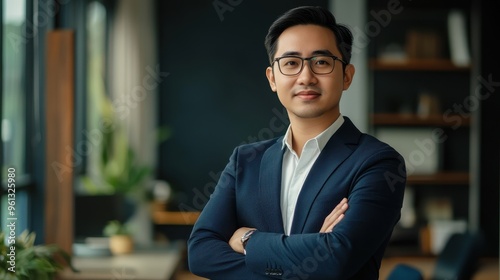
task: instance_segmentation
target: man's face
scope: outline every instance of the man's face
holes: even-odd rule
[[[295,119],[316,119],[320,121],[330,122],[336,119],[340,115],[339,106],[342,91],[348,89],[351,83],[354,73],[354,69],[353,65],[347,65],[344,75],[341,61],[335,61],[335,66],[332,73],[319,75],[312,72],[308,62],[305,60],[303,69],[299,74],[292,76],[283,75],[280,71],[276,62],[270,67],[266,68],[266,75],[268,79],[272,90],[277,93],[279,99],[282,104],[287,110],[291,121]],[[307,24],[309,25],[298,25],[288,28],[279,36],[275,58],[290,55],[298,56],[305,58],[313,56],[319,53],[329,53],[342,59],[341,53],[336,45],[336,40],[332,31],[327,28],[315,25]]]

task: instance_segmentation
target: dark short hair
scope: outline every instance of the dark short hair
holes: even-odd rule
[[[329,10],[318,6],[304,6],[291,9],[275,20],[270,27],[265,39],[265,44],[271,65],[277,50],[278,37],[288,28],[298,25],[312,24],[328,28],[333,32],[336,38],[337,44],[342,56],[342,59],[348,64],[350,63],[353,39],[353,35],[347,26],[337,23],[335,18]]]

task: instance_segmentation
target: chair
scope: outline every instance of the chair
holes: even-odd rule
[[[397,264],[391,272],[392,273],[388,276],[387,280],[423,280],[422,274],[417,269],[405,264]]]
[[[440,280],[451,279],[462,280],[471,279],[477,268],[479,258],[482,252],[483,246],[483,236],[479,233],[462,233],[458,234],[453,234],[447,242],[443,250],[438,257],[434,272],[433,273],[433,280]]]
[[[436,265],[431,278],[433,280],[466,280],[471,279],[477,268],[478,261],[483,249],[483,237],[480,232],[474,233],[469,232],[465,233],[455,233],[449,238],[445,246],[437,258]],[[386,280],[423,280],[421,272],[415,268],[405,264],[397,264]]]

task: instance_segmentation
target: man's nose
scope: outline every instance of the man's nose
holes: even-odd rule
[[[310,61],[304,61],[303,69],[302,70],[299,74],[298,81],[301,84],[306,84],[304,85],[314,84],[318,81],[317,80],[315,73],[312,70],[311,68]]]

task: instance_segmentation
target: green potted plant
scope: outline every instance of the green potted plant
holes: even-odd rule
[[[128,227],[117,220],[112,220],[107,223],[103,230],[103,234],[109,238],[109,244],[110,250],[113,254],[118,255],[131,253],[133,251],[134,245],[133,239],[130,231]]]
[[[29,280],[33,279],[42,280],[52,280],[61,269],[68,265],[73,271],[77,271],[71,266],[71,258],[69,254],[54,244],[44,245],[34,245],[36,234],[32,232],[25,231],[17,237],[8,236],[6,241],[4,232],[0,232],[0,240],[4,241],[0,243],[0,279],[9,280]]]
[[[103,132],[103,140],[101,149],[100,160],[95,163],[98,165],[98,173],[90,174],[82,178],[82,182],[86,193],[94,195],[107,194],[141,195],[141,185],[147,177],[151,174],[152,170],[149,166],[145,166],[138,163],[135,154],[129,144],[124,132],[117,128],[113,131],[109,131]]]

